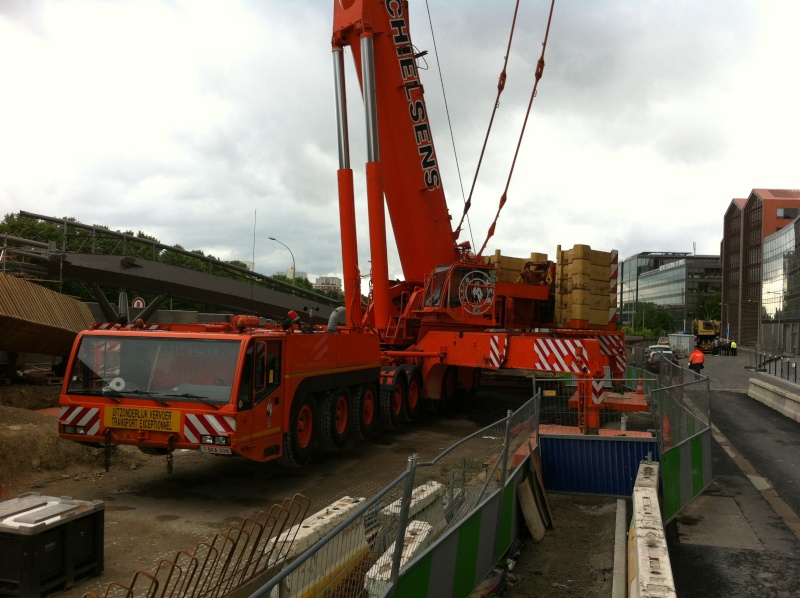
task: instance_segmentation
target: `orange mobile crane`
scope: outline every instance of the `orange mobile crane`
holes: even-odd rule
[[[340,164],[338,176],[345,301],[325,326],[304,325],[294,311],[280,324],[265,324],[254,316],[238,316],[223,324],[98,324],[76,338],[60,400],[59,434],[64,438],[107,450],[116,444],[132,444],[147,453],[167,455],[170,472],[172,451],[179,448],[299,466],[308,462],[315,448],[340,449],[352,434],[366,439],[382,425],[395,427],[415,418],[424,404],[437,409],[452,407],[459,395],[477,390],[481,370],[517,369],[574,374],[578,382],[578,424],[583,432],[598,428],[604,377],[621,378],[624,372],[624,341],[612,318],[591,326],[588,311],[579,311],[556,322],[555,313],[564,313],[564,301],[586,292],[581,282],[569,287],[566,265],[540,260],[527,264],[510,280],[495,263],[471,252],[468,244],[458,244],[450,221],[408,24],[408,3],[400,0],[334,0],[333,46]],[[358,264],[353,173],[350,167],[343,55],[349,47],[359,71],[367,115],[368,161],[366,166],[372,289],[368,305],[362,305]],[[405,280],[389,281],[383,198],[389,209]],[[586,251],[575,250],[574,262],[586,262]],[[613,275],[604,280],[607,300]],[[338,325],[340,310],[345,312],[345,325]],[[613,272],[613,264],[606,263],[604,273]]]
[[[603,377],[603,367],[609,367],[614,377],[623,376],[623,337],[608,320],[588,331],[588,318],[575,318],[559,329],[552,318],[558,304],[553,263],[529,264],[514,282],[500,278],[497,266],[470,251],[469,243],[457,244],[458,231],[452,230],[417,64],[419,56],[411,42],[407,0],[354,0],[334,3],[333,49],[340,165],[338,175],[347,326],[369,328],[381,337],[383,380],[380,413],[392,424],[416,412],[417,407],[404,385],[421,378],[423,397],[434,406],[450,403],[459,391],[474,389],[480,369],[518,368],[586,374],[585,367],[590,367],[592,376]],[[358,73],[366,111],[367,152],[366,181],[372,284],[371,301],[364,312],[359,308],[360,288],[357,254],[353,177],[350,165],[343,53],[350,48]],[[389,281],[384,216],[384,198],[388,209],[405,280]],[[585,352],[591,365],[574,366],[573,359]],[[560,360],[545,346],[549,341],[568,358]],[[609,292],[611,265],[606,263],[606,299]],[[536,75],[538,81],[544,64],[542,56]],[[591,427],[598,427],[593,413]]]

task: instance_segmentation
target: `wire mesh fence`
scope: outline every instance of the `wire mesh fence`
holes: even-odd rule
[[[668,450],[710,428],[710,387],[708,378],[684,369],[686,375],[682,384],[660,387],[651,394],[657,438],[662,451]]]
[[[602,389],[602,399],[596,403],[591,394],[585,390],[582,398],[578,379],[572,375],[560,375],[534,378],[533,383],[536,390],[541,393],[540,420],[542,434],[572,433],[578,428],[581,421],[581,409],[594,410],[594,416],[590,419],[592,432],[614,430],[625,432],[646,432],[654,429],[653,418],[647,397],[659,385],[657,376],[649,372],[631,369],[625,378],[615,379],[606,378],[591,380],[590,384]]]
[[[676,446],[710,427],[710,386],[708,377],[688,369],[688,360],[679,360],[675,363],[667,359],[649,359],[648,348],[645,343],[633,348],[635,369],[641,371],[645,382],[646,394],[649,398],[652,423],[662,452]]]
[[[256,517],[246,519],[242,524],[217,533],[208,541],[200,542],[193,552],[182,550],[177,552],[173,558],[161,559],[154,572],[136,571],[128,583],[113,582],[108,585],[103,598],[156,598],[170,596],[186,598],[200,598],[224,596],[249,581],[266,573],[275,563],[285,559],[291,550],[297,533],[290,534],[306,516],[310,502],[305,496],[298,494],[272,507],[269,511],[261,511]],[[100,598],[95,592],[85,592],[86,598]],[[275,543],[274,538],[284,537],[283,543]]]
[[[252,596],[268,596],[277,587],[281,596],[315,595],[345,598],[380,595],[397,580],[400,569],[452,527],[456,526],[487,497],[502,487],[519,451],[526,450],[536,426],[535,402],[531,400],[504,419],[482,429],[454,444],[430,461],[420,463],[416,454],[409,457],[407,470],[390,484],[374,494],[369,500],[353,497],[353,509],[341,512],[340,523],[326,533],[314,520],[330,512],[329,508],[309,518],[302,526],[315,528],[318,540],[293,561],[286,559],[286,568],[254,592]],[[293,542],[298,554],[304,544],[299,538]]]
[[[199,544],[193,552],[180,550],[173,558],[161,559],[154,572],[136,571],[128,584],[113,582],[107,587],[104,598],[177,596],[203,598],[215,596],[326,596],[340,598],[357,598],[382,595],[398,579],[401,568],[459,523],[506,483],[510,471],[527,455],[537,428],[537,402],[533,398],[516,411],[446,448],[434,458],[421,463],[418,455],[409,455],[406,468],[393,480],[374,478],[348,487],[348,495],[337,498],[316,513],[308,514],[311,501],[298,495]]]

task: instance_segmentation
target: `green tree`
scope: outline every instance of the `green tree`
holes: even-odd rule
[[[5,215],[0,225],[0,233],[25,239],[47,243],[52,240],[59,242],[63,235],[61,228],[58,224],[51,222],[38,220],[21,216],[19,213],[11,213]]]
[[[717,292],[718,293],[707,293],[703,294],[698,297],[698,318],[712,320],[721,320],[721,293]]]
[[[633,336],[641,336],[645,338],[657,338],[661,336],[665,336],[677,329],[674,317],[671,313],[657,305],[649,302],[640,302],[636,309],[632,326],[625,328],[626,334]]]

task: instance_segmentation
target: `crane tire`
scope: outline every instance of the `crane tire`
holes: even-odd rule
[[[406,390],[403,376],[398,375],[390,388],[381,389],[380,394],[380,406],[379,413],[384,427],[388,429],[399,428],[402,424],[406,417],[404,410],[404,406],[406,399]]]
[[[457,379],[457,368],[454,366],[449,366],[445,371],[442,377],[440,395],[440,399],[425,399],[425,405],[426,409],[438,414],[449,414],[455,411],[458,396]]]
[[[322,399],[317,410],[317,439],[321,447],[325,450],[339,450],[345,446],[351,434],[351,420],[352,396],[350,390],[346,388],[339,388],[327,392]]]
[[[350,411],[352,419],[352,429],[356,437],[362,440],[366,440],[373,436],[377,430],[378,426],[378,405],[379,401],[378,388],[375,383],[365,383],[356,387],[353,397],[352,409]]]
[[[307,464],[313,455],[315,435],[315,418],[316,406],[313,396],[305,394],[295,397],[292,406],[289,431],[284,434],[283,455],[277,459],[280,464],[287,467],[301,467]]]
[[[422,409],[423,401],[422,397],[423,389],[422,375],[418,370],[414,370],[409,377],[408,386],[405,395],[405,402],[404,404],[406,421],[413,421],[417,419]]]

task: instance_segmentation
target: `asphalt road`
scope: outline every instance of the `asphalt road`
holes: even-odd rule
[[[711,400],[713,483],[695,499],[666,527],[670,556],[677,593],[681,598],[762,597],[797,596],[800,592],[800,476],[800,423],[791,420],[746,395],[750,378],[759,378],[776,385],[784,386],[800,395],[800,387],[748,368],[753,364],[752,355],[740,350],[738,357],[707,356],[704,374],[710,378]]]

